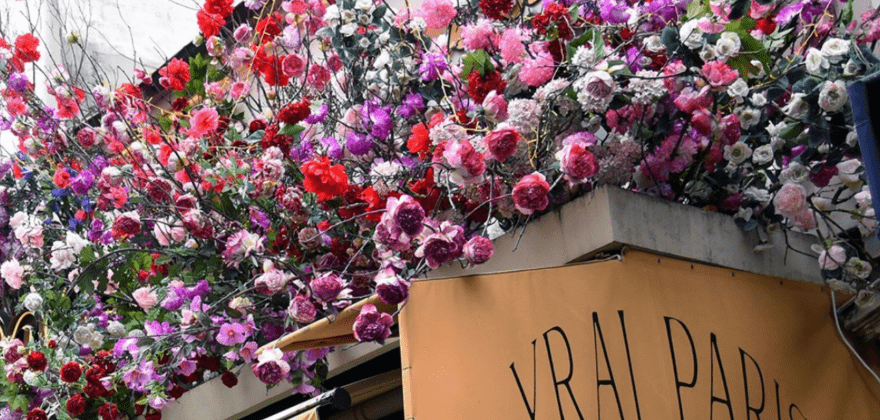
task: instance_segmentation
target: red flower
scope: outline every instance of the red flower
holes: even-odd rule
[[[305,175],[304,184],[306,191],[316,193],[319,200],[328,200],[344,194],[348,188],[348,179],[343,166],[339,164],[331,166],[328,157],[320,157],[304,163],[300,168],[301,172]]]
[[[281,33],[280,23],[284,21],[282,15],[275,11],[274,13],[264,18],[258,22],[255,28],[256,33],[260,36],[260,45],[264,44],[273,40],[278,35]]]
[[[47,414],[43,410],[38,408],[34,408],[27,414],[26,419],[27,420],[47,420]]]
[[[223,384],[229,388],[232,388],[237,385],[238,381],[237,377],[233,372],[226,370],[221,376],[221,380]]]
[[[170,61],[168,65],[159,70],[160,77],[160,83],[164,88],[174,90],[184,90],[188,81],[190,80],[189,65],[185,61],[175,58]]]
[[[508,84],[502,79],[501,74],[496,71],[492,71],[482,77],[478,71],[472,71],[468,77],[468,94],[475,103],[480,104],[483,102],[488,93],[494,90],[499,94],[503,94]]]
[[[525,176],[514,186],[512,193],[513,199],[516,209],[527,216],[537,211],[544,210],[549,204],[548,194],[550,187],[543,174],[536,172]]]
[[[283,59],[271,54],[266,54],[264,49],[261,46],[258,50],[253,61],[254,65],[263,77],[266,83],[272,86],[282,86],[287,85],[289,81],[289,77],[283,70]]]
[[[142,226],[138,215],[134,212],[127,212],[118,216],[115,220],[113,226],[113,236],[117,238],[124,238],[138,234],[142,231]]]
[[[480,8],[486,16],[491,19],[500,20],[508,17],[513,7],[513,0],[482,0],[478,3]]]
[[[287,124],[294,125],[306,119],[311,114],[310,108],[311,102],[307,99],[303,99],[302,101],[289,104],[282,108],[278,115],[278,120],[279,120]]]
[[[45,356],[42,352],[34,351],[28,354],[27,363],[29,368],[34,371],[42,371],[46,368],[47,364],[47,360]]]
[[[80,394],[75,394],[67,400],[66,404],[66,408],[69,414],[74,417],[78,416],[84,413],[87,406],[87,402],[85,398]]]
[[[70,185],[71,181],[71,176],[69,172],[64,168],[60,168],[56,170],[56,171],[53,177],[53,181],[58,188],[62,189],[66,188]]]
[[[220,16],[225,17],[231,14],[233,10],[232,5],[233,0],[207,0],[205,3],[204,8],[208,13],[215,14]]]
[[[515,128],[504,128],[489,133],[484,139],[486,146],[493,157],[500,162],[504,162],[508,158],[512,156],[516,153],[518,143],[521,137],[520,133]]]
[[[64,382],[71,383],[77,382],[81,376],[82,372],[82,368],[78,363],[74,362],[68,362],[60,368],[60,374],[61,378]]]
[[[119,420],[119,412],[117,407],[115,404],[105,403],[99,408],[98,413],[102,420]]]
[[[16,50],[14,56],[24,62],[31,62],[39,60],[41,55],[37,49],[39,45],[39,40],[31,34],[26,33],[16,38],[15,45]]]
[[[429,131],[423,122],[412,127],[412,133],[407,142],[407,147],[410,152],[414,154],[418,154],[421,159],[425,159],[431,143],[429,137]]]
[[[218,35],[220,30],[226,23],[225,19],[220,14],[213,14],[201,8],[197,13],[197,22],[200,30],[204,35],[205,37],[209,37]]]

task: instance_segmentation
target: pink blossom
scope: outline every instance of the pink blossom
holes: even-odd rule
[[[245,329],[240,323],[225,323],[220,327],[215,340],[220,344],[226,346],[232,346],[246,342],[247,334]]]
[[[510,63],[518,63],[522,62],[525,51],[525,47],[521,39],[521,36],[518,28],[508,28],[502,35],[499,41],[500,52],[503,59]]]
[[[451,0],[425,0],[422,4],[422,8],[415,12],[415,16],[420,17],[425,21],[427,29],[436,29],[445,28],[458,13]]]
[[[391,335],[390,327],[394,324],[393,318],[388,314],[383,312],[379,312],[375,306],[371,304],[364,304],[353,325],[353,332],[356,339],[363,342],[376,341],[381,343]]]
[[[496,122],[503,122],[508,118],[507,105],[503,95],[500,95],[494,90],[487,94],[482,104],[483,109],[486,116],[489,119]]]
[[[516,129],[507,127],[495,130],[484,137],[483,141],[493,158],[501,162],[503,162],[516,153],[518,144],[522,136]]]
[[[147,287],[141,287],[134,291],[132,295],[138,305],[143,309],[147,311],[156,305],[158,301],[158,297],[156,292],[151,290],[151,288]]]
[[[313,295],[319,302],[329,303],[337,297],[343,289],[343,285],[341,279],[336,275],[332,273],[327,273],[311,280],[310,284]]]
[[[706,79],[713,91],[719,91],[724,90],[739,77],[738,70],[734,70],[727,64],[721,61],[712,61],[703,65],[701,69],[701,73]]]
[[[232,84],[230,88],[229,94],[230,98],[234,100],[242,98],[250,92],[250,84],[245,81],[237,81]]]
[[[806,191],[803,186],[793,183],[786,183],[777,193],[773,200],[775,207],[776,214],[781,214],[787,217],[794,217],[800,214],[807,209],[806,195]]]
[[[525,60],[519,74],[520,80],[530,86],[534,87],[542,85],[551,79],[555,71],[555,67],[553,59],[545,52],[535,54],[535,58],[529,58]]]
[[[217,129],[219,122],[219,116],[216,110],[212,107],[203,108],[196,112],[194,116],[190,120],[191,127],[188,132],[188,136],[195,138],[201,138]]]
[[[549,204],[548,194],[551,186],[547,183],[544,175],[538,172],[533,173],[525,176],[515,185],[512,193],[515,206],[522,214],[530,215],[536,211],[544,210]]]
[[[313,303],[306,297],[302,295],[297,295],[291,300],[287,310],[290,318],[299,323],[310,323],[314,321],[316,317],[316,309]]]
[[[470,263],[476,265],[484,263],[490,259],[494,253],[494,245],[491,240],[485,237],[477,235],[468,240],[463,247],[464,258]]]
[[[275,268],[270,261],[269,263],[264,266],[264,273],[255,279],[255,285],[257,288],[264,289],[263,292],[267,294],[272,294],[281,292],[293,276]]]
[[[599,170],[599,165],[596,156],[587,149],[586,145],[579,142],[572,142],[556,153],[556,157],[561,163],[561,168],[567,181],[572,185],[587,182],[588,179],[595,176]]]
[[[390,268],[386,268],[379,271],[374,280],[376,284],[376,292],[382,302],[389,305],[396,305],[407,300],[409,287],[410,283],[398,276],[394,269]]]
[[[492,29],[491,22],[485,19],[480,19],[475,24],[462,26],[461,36],[463,44],[467,49],[472,50],[489,49],[495,44],[497,44],[497,36]]]
[[[10,288],[18,290],[21,287],[23,280],[24,269],[16,259],[11,259],[4,262],[0,266],[0,274]]]
[[[435,269],[448,262],[462,255],[462,247],[465,242],[464,232],[462,227],[453,224],[448,221],[443,221],[438,228],[431,234],[422,239],[420,247],[415,251],[415,256],[419,258],[424,258],[430,268]]]
[[[844,264],[847,259],[846,253],[844,248],[838,245],[833,245],[830,249],[822,251],[818,257],[818,261],[821,269],[826,270],[835,270]]]
[[[256,377],[264,383],[271,385],[279,383],[290,371],[290,366],[283,358],[283,352],[279,349],[275,348],[271,348],[263,351],[258,357],[258,364],[254,365],[252,369]]]
[[[690,87],[684,89],[674,101],[675,106],[684,113],[692,114],[698,110],[708,108],[712,103],[712,97],[709,93],[709,86],[704,86],[699,92]]]

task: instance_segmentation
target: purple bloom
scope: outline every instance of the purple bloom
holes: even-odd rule
[[[239,354],[245,361],[249,363],[255,358],[255,354],[258,348],[257,342],[251,341],[242,346],[239,350]]]
[[[227,323],[222,325],[216,337],[217,342],[226,346],[235,346],[233,345],[244,343],[247,337],[245,328],[240,323]]]
[[[29,81],[26,75],[18,72],[13,72],[15,73],[10,74],[7,81],[7,85],[13,90],[17,92],[23,92],[28,86]]]
[[[782,8],[775,18],[777,24],[784,26],[788,24],[794,17],[802,11],[804,7],[804,3],[796,3]]]
[[[602,18],[610,23],[617,24],[625,23],[629,20],[630,12],[628,4],[624,1],[608,0],[602,0],[600,7],[600,14]]]
[[[179,309],[183,304],[185,300],[185,292],[179,288],[171,288],[166,295],[161,304],[163,308],[169,311],[175,311]]]
[[[112,353],[116,358],[121,358],[127,353],[134,355],[138,354],[139,349],[137,345],[138,339],[137,337],[127,337],[118,340],[114,345]]]
[[[270,227],[271,223],[269,219],[266,214],[259,211],[252,207],[249,212],[249,219],[250,223],[260,226],[264,229],[268,229]]]
[[[279,364],[274,361],[270,361],[263,364],[255,366],[253,370],[256,377],[264,383],[271,385],[279,383],[285,374]]]
[[[126,372],[123,376],[123,380],[128,388],[140,392],[145,392],[145,386],[151,381],[163,378],[155,373],[152,361],[142,361],[140,365]]]
[[[419,69],[420,76],[422,81],[430,81],[438,79],[441,73],[447,70],[447,64],[442,54],[425,54]]]
[[[83,195],[87,194],[89,189],[94,185],[95,178],[93,174],[89,171],[83,171],[71,180],[70,186],[76,194]]]
[[[372,149],[374,145],[373,141],[367,135],[360,133],[352,132],[347,135],[346,145],[350,152],[356,156],[360,156],[369,153]]]
[[[398,108],[397,113],[401,116],[407,118],[411,117],[415,115],[424,109],[424,104],[422,96],[418,93],[411,93],[407,94],[401,105]]]
[[[149,336],[158,336],[167,335],[172,333],[176,331],[176,328],[172,327],[169,322],[166,321],[161,323],[155,320],[150,320],[152,321],[147,321],[144,325],[144,329],[148,337]]]
[[[343,156],[343,150],[340,144],[335,138],[331,137],[326,137],[319,140],[321,144],[326,150],[328,156],[333,159],[341,159]]]
[[[328,113],[328,108],[326,104],[322,104],[320,108],[315,112],[309,115],[305,120],[306,123],[312,124],[316,124],[324,121]]]
[[[343,286],[340,278],[336,275],[332,273],[329,273],[311,280],[310,284],[313,295],[318,301],[327,303],[336,298],[342,290]]]
[[[371,304],[365,304],[362,308],[353,325],[353,329],[354,337],[359,341],[373,341],[382,342],[391,335],[390,327],[395,323],[389,314],[383,312],[379,312],[375,306]]]

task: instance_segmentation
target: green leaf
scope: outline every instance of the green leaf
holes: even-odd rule
[[[171,119],[167,116],[159,116],[158,121],[163,130],[167,132],[167,131],[171,131],[172,123]]]
[[[79,255],[80,257],[80,263],[85,264],[90,263],[95,260],[95,254],[92,246],[87,246],[82,249]]]
[[[767,50],[762,43],[750,35],[747,29],[741,27],[737,32],[741,40],[742,50],[741,56],[745,55],[749,57],[758,59],[763,65],[765,72],[769,73],[772,68],[773,62]]]
[[[844,9],[841,13],[841,20],[844,26],[848,25],[852,21],[854,13],[853,8],[853,0],[849,0],[846,5]]]
[[[292,125],[286,124],[279,132],[279,134],[287,135],[291,135],[296,139],[298,139],[299,134],[303,132],[305,129],[304,127],[298,124]]]
[[[18,395],[10,402],[10,407],[13,411],[17,410],[21,410],[23,412],[27,412],[27,407],[28,409],[29,402],[28,398],[24,395]]]
[[[711,13],[711,10],[709,6],[708,2],[698,1],[693,1],[688,5],[687,10],[687,20],[691,20],[696,19]]]
[[[478,50],[466,54],[462,60],[463,64],[463,69],[461,74],[462,80],[467,80],[470,73],[475,70],[479,72],[481,76],[484,76],[494,69],[491,63],[491,59],[484,50]]]
[[[593,35],[592,44],[594,55],[594,61],[598,63],[604,58],[605,42],[600,31],[593,31]]]

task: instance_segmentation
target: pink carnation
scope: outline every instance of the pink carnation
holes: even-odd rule
[[[463,247],[464,258],[470,263],[476,265],[484,263],[490,259],[494,253],[494,246],[491,240],[485,237],[477,235],[471,238]]]
[[[493,44],[497,44],[497,35],[495,34],[489,21],[485,19],[481,19],[473,25],[467,25],[462,28],[461,36],[462,38],[463,44],[467,49],[472,50],[487,49],[491,48]]]
[[[219,122],[219,116],[217,112],[214,108],[203,108],[196,112],[196,114],[191,118],[190,122],[191,126],[188,132],[188,136],[196,138],[201,138],[217,129]]]
[[[551,79],[555,71],[554,61],[547,53],[538,53],[535,58],[530,58],[525,60],[519,74],[520,80],[530,86],[534,87],[542,85]]]
[[[503,59],[511,63],[517,63],[522,62],[525,51],[525,47],[521,39],[518,28],[510,28],[503,33],[499,42],[499,46],[501,51],[501,55]]]
[[[133,292],[132,296],[141,308],[147,311],[156,305],[158,301],[158,295],[148,287],[141,287]]]
[[[426,23],[426,28],[433,28],[437,29],[444,28],[449,25],[453,18],[458,14],[451,0],[425,0],[422,4],[422,8],[415,13],[416,17],[421,17]]]
[[[733,69],[727,64],[721,61],[713,61],[702,65],[701,72],[706,79],[714,91],[719,91],[724,90],[739,77],[738,71]]]

